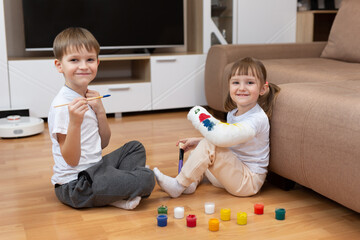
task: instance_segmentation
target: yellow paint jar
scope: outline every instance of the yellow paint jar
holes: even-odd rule
[[[225,209],[221,209],[220,214],[220,216],[221,220],[225,221],[229,221],[231,217],[231,210],[227,208],[223,208]]]
[[[246,225],[247,223],[247,214],[244,212],[241,212],[237,213],[237,224],[242,225]]]

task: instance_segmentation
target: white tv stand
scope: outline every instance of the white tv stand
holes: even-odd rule
[[[101,56],[98,74],[97,78],[92,82],[89,88],[98,91],[101,95],[106,94],[111,94],[111,97],[103,100],[104,105],[108,113],[130,112],[176,108],[190,107],[194,105],[206,105],[204,89],[204,78],[205,54],[171,54],[169,55],[144,55],[122,56]],[[26,108],[30,109],[30,115],[37,117],[47,117],[49,109],[50,103],[64,83],[62,74],[58,73],[54,65],[54,59],[50,58],[16,58],[8,60],[9,68],[9,78],[11,83],[10,90],[12,108]]]

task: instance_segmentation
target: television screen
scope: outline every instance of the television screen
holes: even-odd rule
[[[88,29],[97,39],[102,49],[152,48],[184,46],[184,0],[78,0],[23,0],[23,8],[25,39],[25,46],[27,51],[52,50],[53,41],[57,34],[67,27],[82,27]]]

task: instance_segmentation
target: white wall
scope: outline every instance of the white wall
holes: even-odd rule
[[[238,19],[234,19],[234,25],[235,29],[233,38],[233,42],[241,44],[266,43],[284,43],[295,42],[296,38],[296,24],[297,0],[234,0],[234,3],[238,5],[234,7],[235,14],[233,15]]]
[[[296,41],[296,24],[297,0],[233,0],[232,13],[232,44],[239,44],[292,43]],[[206,53],[211,46],[211,34],[213,33],[221,44],[227,44],[226,40],[225,40],[219,30],[211,18],[211,0],[203,0],[203,52]]]

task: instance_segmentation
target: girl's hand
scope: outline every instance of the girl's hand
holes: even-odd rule
[[[102,101],[101,99],[96,99],[86,102],[89,104],[96,114],[101,113],[105,113],[105,110],[103,106]],[[91,90],[88,89],[85,95],[86,99],[87,98],[97,97],[101,95],[96,91],[92,90]]]
[[[84,116],[86,112],[89,108],[88,107],[87,102],[85,98],[76,98],[71,102],[70,102],[68,106],[69,114],[69,120],[72,124],[76,125],[81,126]]]
[[[184,152],[186,152],[195,148],[198,144],[203,138],[188,138],[184,139],[180,139],[177,143],[176,146],[179,146],[180,143],[184,144],[182,146],[182,150],[183,148]]]

